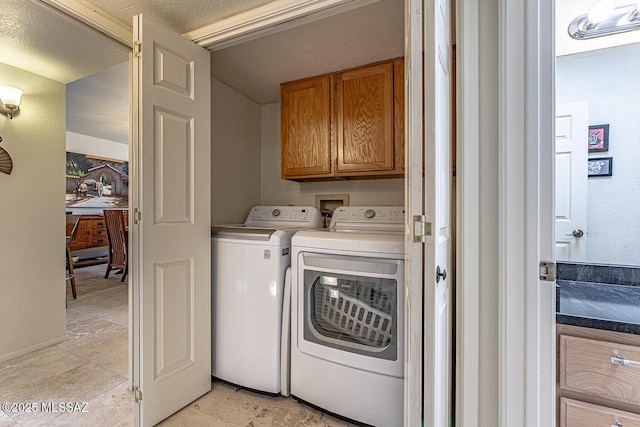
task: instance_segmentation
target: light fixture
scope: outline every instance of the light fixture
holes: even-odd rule
[[[577,17],[569,24],[568,31],[571,37],[575,39],[582,40],[630,31],[640,29],[640,0],[632,4],[624,6],[616,7],[612,0],[601,0],[594,4],[587,14],[583,14]]]
[[[4,105],[4,107],[0,107],[0,113],[4,114],[11,119],[19,113],[19,106],[21,98],[23,94],[23,90],[9,86],[0,86],[0,100]]]

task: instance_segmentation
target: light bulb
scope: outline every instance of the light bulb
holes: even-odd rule
[[[594,4],[589,11],[587,17],[588,21],[592,24],[597,24],[602,22],[608,19],[613,13],[615,9],[615,5],[613,0],[601,0]]]

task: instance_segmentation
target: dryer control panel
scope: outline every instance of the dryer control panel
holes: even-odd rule
[[[330,228],[356,228],[360,227],[373,228],[380,228],[401,229],[404,227],[405,215],[405,211],[404,207],[390,206],[375,207],[367,206],[360,207],[354,206],[343,206],[336,209],[333,214]]]

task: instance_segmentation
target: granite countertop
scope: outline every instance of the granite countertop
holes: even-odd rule
[[[556,306],[556,323],[601,329],[633,334],[640,334],[640,268],[635,267],[606,266],[579,264],[558,264],[558,272]]]

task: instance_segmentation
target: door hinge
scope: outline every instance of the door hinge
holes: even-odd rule
[[[134,58],[141,57],[142,52],[141,43],[140,41],[136,40],[133,45],[133,54]]]
[[[133,218],[134,224],[139,224],[142,220],[142,216],[141,212],[138,208],[134,208],[133,214]]]
[[[544,281],[548,281],[555,282],[556,280],[556,263],[549,261],[541,261],[539,265],[539,279]]]
[[[141,403],[143,398],[142,396],[142,392],[138,386],[134,386],[133,388],[134,394],[135,403]]]
[[[416,242],[425,242],[427,236],[431,236],[431,223],[426,221],[426,217],[423,215],[413,215],[414,228],[414,232],[413,241]]]

